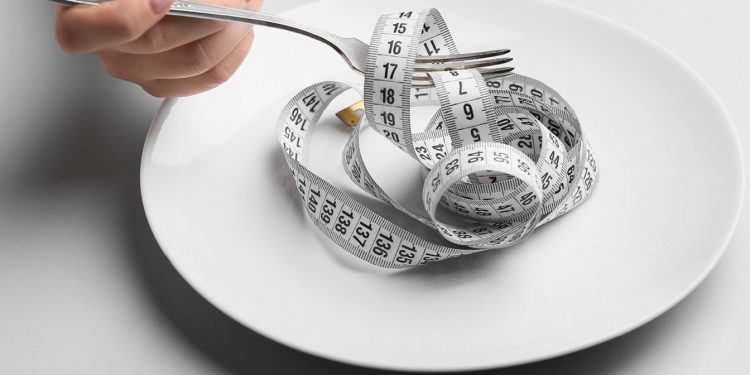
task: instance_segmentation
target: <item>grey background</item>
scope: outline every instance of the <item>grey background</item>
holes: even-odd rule
[[[2,48],[0,63],[0,296],[0,374],[203,374],[370,373],[379,372],[324,360],[285,347],[244,328],[214,308],[188,286],[163,255],[150,230],[142,208],[139,189],[139,157],[149,123],[160,102],[134,86],[106,77],[94,56],[67,56],[56,47],[53,35],[52,6],[43,0],[5,2],[0,17]],[[717,268],[698,289],[675,308],[640,329],[596,347],[555,359],[494,372],[504,374],[566,373],[585,374],[681,374],[718,373],[733,374],[750,372],[750,300],[747,296],[750,283],[748,217],[750,203],[745,203],[739,228]],[[718,93],[733,117],[744,149],[750,148],[748,93],[750,79],[748,71],[750,30],[744,25],[750,9],[743,0],[721,1],[721,8],[710,2],[566,0],[630,26],[657,40],[692,65]],[[266,11],[279,12],[307,1],[266,0]]]

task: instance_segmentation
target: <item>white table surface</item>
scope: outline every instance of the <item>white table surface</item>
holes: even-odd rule
[[[46,1],[8,1],[1,13],[0,92],[0,374],[204,374],[379,373],[314,357],[277,344],[232,321],[198,295],[172,267],[153,238],[142,208],[138,183],[140,151],[151,117],[160,103],[134,86],[107,78],[93,56],[67,56],[55,48],[51,7]],[[750,204],[746,198],[737,231],[719,265],[700,287],[676,307],[643,327],[604,344],[566,356],[524,366],[490,372],[502,374],[750,374],[750,252],[746,251],[750,245]],[[627,25],[658,41],[690,64],[713,87],[732,115],[744,150],[750,150],[750,29],[746,24],[750,11],[747,1],[620,0],[616,1],[564,0]],[[299,0],[266,0],[266,11],[279,12],[307,1]]]

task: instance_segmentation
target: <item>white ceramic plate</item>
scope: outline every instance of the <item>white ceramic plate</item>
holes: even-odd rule
[[[593,345],[638,327],[676,304],[706,276],[720,256],[733,231],[738,216],[743,182],[740,151],[731,122],[716,96],[693,71],[673,55],[638,34],[592,14],[547,1],[436,1],[386,0],[368,3],[339,0],[315,3],[289,12],[288,16],[340,33],[367,40],[378,15],[398,10],[435,6],[442,10],[462,51],[511,47],[517,71],[541,79],[560,91],[575,106],[599,159],[602,178],[591,200],[575,211],[543,228],[518,247],[462,258],[403,273],[381,273],[360,265],[321,237],[302,214],[274,135],[274,122],[284,102],[304,86],[324,79],[359,81],[333,51],[313,41],[281,31],[257,28],[257,44],[241,70],[229,83],[213,91],[186,99],[166,102],[158,114],[147,139],[142,164],[142,192],[147,215],[160,245],[179,271],[207,299],[244,325],[294,348],[344,362],[391,369],[450,370],[496,367],[544,359]],[[421,191],[417,165],[370,132],[364,135],[364,152],[374,174],[393,195],[411,203]],[[340,186],[349,186],[341,168],[338,154],[346,133],[330,113],[313,141],[314,164],[319,173]],[[387,173],[389,162],[404,166],[400,173]],[[385,152],[386,157],[373,157],[373,150]]]

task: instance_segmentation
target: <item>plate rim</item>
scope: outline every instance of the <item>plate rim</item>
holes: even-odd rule
[[[442,366],[438,367],[413,366],[405,367],[358,360],[301,346],[268,332],[245,321],[214,299],[204,284],[198,281],[189,270],[185,269],[173,258],[173,254],[164,246],[165,242],[155,227],[152,209],[143,197],[147,184],[148,159],[155,145],[158,134],[171,109],[180,100],[176,98],[167,98],[163,100],[154,116],[147,133],[141,157],[139,181],[143,206],[148,224],[161,250],[183,279],[206,300],[223,313],[243,326],[276,342],[304,353],[308,353],[326,359],[353,365],[386,370],[405,371],[469,371],[495,369],[537,362],[566,355],[592,347],[611,340],[638,329],[671,309],[693,292],[715,268],[734,236],[742,213],[747,182],[742,147],[735,124],[728,110],[715,91],[696,70],[676,54],[648,36],[626,25],[584,8],[554,0],[530,0],[545,6],[559,7],[582,14],[632,36],[640,41],[649,44],[668,56],[690,74],[717,106],[733,137],[735,147],[732,151],[736,154],[737,167],[735,172],[739,178],[740,184],[736,198],[737,203],[732,214],[732,224],[727,229],[721,244],[699,274],[676,295],[636,321],[593,339],[581,342],[556,351],[509,361],[503,361],[492,364]],[[316,0],[309,3],[291,8],[279,15],[298,10],[326,1]]]

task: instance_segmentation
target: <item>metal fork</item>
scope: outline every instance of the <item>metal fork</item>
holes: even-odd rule
[[[285,18],[265,13],[206,4],[189,0],[176,0],[167,13],[171,15],[208,19],[230,21],[246,23],[277,28],[301,34],[322,42],[336,50],[354,71],[364,75],[369,45],[355,38],[344,38],[316,28]],[[504,76],[510,74],[514,67],[500,66],[513,60],[508,57],[499,57],[511,52],[505,49],[487,51],[444,56],[425,57],[421,56],[417,58],[413,79],[424,84],[431,84],[431,79],[427,72],[477,68],[485,78]],[[108,0],[50,0],[50,1],[70,6],[82,4],[95,5]]]

